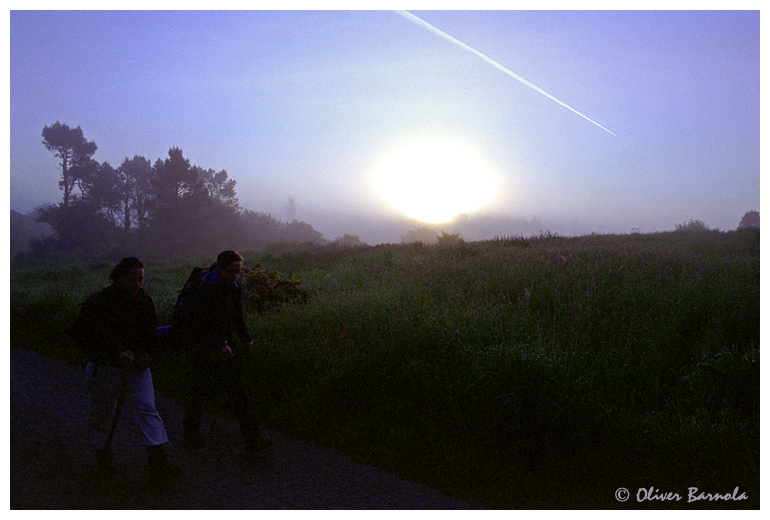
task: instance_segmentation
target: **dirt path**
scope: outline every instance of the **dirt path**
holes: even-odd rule
[[[241,457],[238,427],[232,420],[204,416],[204,430],[210,443],[204,449],[193,451],[183,448],[180,438],[182,407],[158,392],[157,405],[171,440],[170,457],[184,472],[174,485],[163,491],[153,490],[146,482],[146,455],[133,436],[132,417],[125,413],[113,442],[119,474],[107,481],[97,481],[93,475],[93,456],[84,439],[87,396],[82,369],[12,346],[10,353],[10,509],[465,509],[474,507],[468,503],[448,497],[428,487],[412,483],[377,469],[356,463],[335,451],[286,437],[275,431],[265,432],[275,443],[258,461],[248,462]]]

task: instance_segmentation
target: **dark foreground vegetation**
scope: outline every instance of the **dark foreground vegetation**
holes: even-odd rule
[[[261,283],[284,281],[283,290],[302,287],[301,298],[253,299],[248,321],[256,339],[251,364],[254,390],[271,427],[337,448],[362,460],[439,488],[449,494],[499,508],[759,508],[759,229],[728,232],[676,232],[647,235],[509,238],[482,242],[431,245],[409,244],[367,247],[319,247],[303,250],[246,253],[246,267],[262,266]],[[110,264],[33,265],[27,262],[11,269],[11,342],[79,363],[81,357],[64,339],[81,300],[107,283]],[[173,302],[191,267],[209,263],[209,258],[180,261],[149,260],[145,288],[155,299],[161,323],[169,323]],[[169,395],[183,395],[182,351],[169,349],[153,368],[157,387]],[[707,493],[745,493],[747,500],[687,502],[689,487]],[[637,500],[637,490],[654,488],[650,496],[677,493],[681,501]],[[629,502],[616,501],[617,488],[630,490]]]

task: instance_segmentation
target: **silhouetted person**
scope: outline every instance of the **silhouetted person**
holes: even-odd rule
[[[157,343],[157,320],[153,301],[141,288],[144,278],[144,264],[134,256],[122,259],[110,274],[111,285],[89,297],[83,306],[77,325],[79,334],[77,338],[87,356],[86,376],[90,399],[88,415],[88,441],[96,451],[98,470],[101,477],[114,474],[112,451],[107,443],[112,424],[116,419],[116,403],[121,392],[125,398],[125,406],[133,411],[140,442],[147,449],[150,477],[152,481],[159,482],[178,475],[180,470],[169,463],[164,447],[169,441],[163,422],[155,407],[155,396],[150,366]]]
[[[187,336],[186,352],[188,364],[188,389],[184,423],[184,439],[186,447],[202,447],[206,442],[199,431],[204,399],[215,383],[226,392],[238,420],[248,456],[253,456],[259,451],[272,445],[272,441],[262,437],[257,414],[243,379],[243,371],[253,344],[244,321],[242,303],[242,287],[237,281],[243,268],[243,258],[237,252],[228,250],[219,254],[216,261],[202,278],[193,295],[191,332]],[[240,342],[233,341],[236,334]]]

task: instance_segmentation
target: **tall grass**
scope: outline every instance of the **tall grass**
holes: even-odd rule
[[[247,255],[247,260],[295,277],[320,290],[308,304],[263,315],[251,314],[248,321],[256,339],[251,365],[254,388],[270,425],[333,446],[368,461],[493,507],[619,507],[613,495],[616,488],[652,487],[684,494],[689,486],[726,494],[738,485],[759,503],[759,234],[749,231],[614,236],[503,238],[491,241],[432,246],[418,244],[351,249],[330,247],[298,252]],[[58,279],[39,285],[22,272],[12,276],[12,330],[22,331],[31,307],[45,312],[65,306],[76,294]],[[189,270],[172,263],[157,268],[163,279],[146,285],[164,315]],[[60,313],[49,322],[52,330],[69,317]]]

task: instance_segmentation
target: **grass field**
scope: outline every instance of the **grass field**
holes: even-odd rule
[[[337,448],[362,461],[378,465],[451,494],[497,508],[755,508],[759,506],[759,230],[731,232],[691,232],[573,237],[544,236],[441,245],[408,244],[353,248],[327,247],[287,252],[246,253],[246,267],[258,264],[318,290],[305,305],[285,305],[280,311],[247,315],[255,341],[249,374],[270,427]],[[16,266],[11,271],[11,342],[76,362],[80,357],[62,339],[75,316],[77,303],[107,283],[110,265]],[[155,300],[161,323],[168,323],[177,292],[193,265],[207,265],[208,258],[184,261],[148,261],[145,289]],[[183,385],[181,354],[170,351],[153,368],[158,388],[180,396]],[[746,492],[748,501],[686,503],[691,486],[708,493]],[[637,501],[636,489],[651,488],[684,496],[681,502]],[[625,505],[614,498],[619,487],[631,489],[631,499]]]

